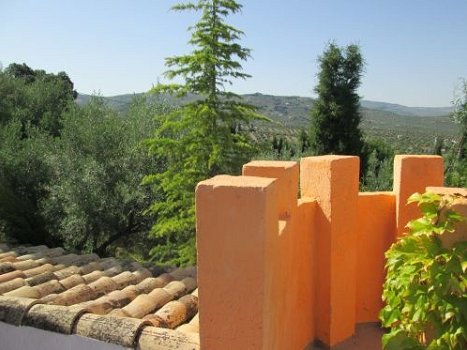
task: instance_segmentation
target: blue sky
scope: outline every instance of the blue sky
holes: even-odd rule
[[[248,80],[236,82],[232,87],[233,91],[240,93],[260,92],[264,94],[314,96],[313,88],[316,84],[317,58],[331,39],[342,45],[359,43],[366,62],[365,72],[359,92],[364,99],[396,103],[412,106],[449,106],[459,77],[467,78],[467,0],[242,0],[243,11],[228,20],[246,33],[241,43],[252,50],[252,59],[243,64],[245,72],[254,76]],[[161,0],[0,0],[0,60],[4,67],[13,62],[25,62],[33,68],[41,68],[53,72],[64,71],[68,73],[80,93],[100,92],[103,96],[146,91],[163,75],[165,57],[189,52],[187,27],[196,21],[196,15],[175,13],[168,10],[177,1]]]

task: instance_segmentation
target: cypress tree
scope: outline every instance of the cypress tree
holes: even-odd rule
[[[357,93],[364,64],[358,45],[350,45],[344,48],[339,47],[334,43],[330,43],[319,60],[320,70],[318,75],[319,83],[314,89],[318,96],[312,109],[311,116],[310,145],[315,154],[342,154],[364,156],[364,143],[359,125],[362,117],[359,111],[359,97]]]

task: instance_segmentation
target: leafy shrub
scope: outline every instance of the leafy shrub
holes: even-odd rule
[[[384,284],[383,299],[387,304],[380,313],[383,326],[392,328],[383,338],[383,346],[384,350],[425,349],[446,349],[459,350],[467,348],[466,322],[467,318],[467,301],[466,294],[467,280],[465,275],[467,268],[467,242],[461,241],[453,244],[454,231],[456,222],[466,219],[451,209],[452,202],[460,196],[441,196],[428,192],[424,194],[416,193],[409,198],[409,203],[417,202],[423,214],[422,218],[411,221],[407,226],[410,232],[391,246],[386,255],[387,276]],[[445,242],[451,240],[451,245]]]
[[[40,211],[47,224],[46,228],[50,235],[61,240],[65,248],[97,253],[101,255],[114,254],[115,243],[123,243],[126,239],[126,246],[130,252],[143,234],[147,234],[152,219],[142,213],[156,199],[149,188],[140,185],[143,175],[148,172],[160,170],[160,166],[155,159],[148,156],[142,140],[148,137],[157,124],[152,117],[162,109],[162,105],[149,103],[145,97],[134,100],[127,116],[122,116],[107,106],[102,98],[95,97],[84,107],[75,106],[63,115],[63,125],[60,138],[53,139],[47,161],[53,172],[47,185],[47,195],[40,200]]]

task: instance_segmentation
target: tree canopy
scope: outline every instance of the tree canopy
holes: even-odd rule
[[[73,99],[73,84],[64,72],[56,75],[32,69],[26,65],[11,64],[0,76],[0,239],[13,240],[20,243],[45,244],[107,255],[117,253],[116,248],[124,243],[133,242],[126,250],[126,254],[138,251],[147,259],[147,246],[155,242],[148,243],[147,233],[151,225],[150,219],[143,212],[156,198],[149,188],[141,186],[141,180],[146,173],[160,171],[161,164],[156,159],[149,157],[142,141],[150,136],[157,123],[151,116],[165,111],[165,104],[148,100],[145,96],[134,99],[127,114],[120,114],[107,106],[102,98],[95,97],[85,106],[78,106]]]
[[[318,60],[320,68],[318,76],[319,83],[314,89],[318,95],[311,113],[311,147],[316,154],[342,154],[363,156],[363,150],[364,144],[361,131],[359,127],[361,120],[361,115],[359,111],[359,96],[356,91],[360,85],[364,62],[358,46],[353,44],[346,47],[339,47],[334,43],[330,43]]]
[[[0,72],[0,94],[2,98],[0,101],[0,123],[4,123],[13,119],[20,121],[24,130],[28,124],[36,126],[53,136],[58,136],[61,128],[61,115],[73,102],[77,95],[73,83],[65,72],[59,72],[58,74],[48,73],[43,70],[34,70],[24,63],[20,64],[12,63],[2,72]]]
[[[150,149],[156,158],[161,159],[166,165],[165,171],[157,174],[146,176],[146,183],[150,183],[161,199],[151,206],[150,211],[155,214],[156,222],[152,229],[152,234],[165,240],[165,244],[157,246],[152,250],[155,258],[178,264],[195,263],[195,239],[194,192],[196,184],[200,181],[221,173],[238,173],[242,164],[250,158],[254,150],[247,131],[251,122],[259,117],[254,107],[242,102],[239,96],[226,90],[226,86],[231,84],[234,79],[245,79],[250,76],[243,72],[240,61],[245,60],[250,56],[250,50],[243,47],[238,42],[243,32],[226,23],[227,17],[240,11],[242,6],[233,0],[200,0],[196,2],[181,3],[172,8],[176,11],[195,11],[200,13],[200,19],[191,29],[191,38],[189,42],[195,49],[187,55],[170,57],[165,60],[169,69],[165,75],[170,80],[180,78],[184,83],[159,85],[152,90],[157,93],[165,92],[181,97],[189,93],[195,94],[199,98],[185,104],[166,115],[159,116],[161,126],[155,130],[155,135],[148,143]]]

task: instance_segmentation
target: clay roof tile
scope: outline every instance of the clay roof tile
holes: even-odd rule
[[[92,290],[94,294],[94,298],[99,297],[108,293],[109,292],[114,290],[118,288],[118,284],[111,278],[106,276],[104,276],[93,282],[87,285]]]
[[[62,286],[66,289],[70,289],[80,284],[84,284],[87,282],[86,281],[82,276],[78,274],[74,274],[74,275],[69,276],[59,281]]]
[[[95,291],[89,286],[84,284],[80,284],[55,296],[52,300],[47,300],[47,302],[57,305],[62,305],[67,306],[76,304],[93,299],[97,297]],[[44,303],[46,301],[43,299]]]
[[[43,264],[23,271],[24,274],[26,278],[28,278],[41,274],[45,272],[51,272],[54,270],[53,265],[49,264]]]
[[[24,325],[50,331],[66,334],[71,334],[79,317],[85,313],[85,309],[74,307],[67,307],[59,305],[51,305],[39,304],[31,307],[24,319]]]
[[[103,341],[121,345],[125,347],[134,347],[137,341],[137,337],[144,326],[149,324],[144,320],[131,318],[106,316],[91,314],[85,314],[78,320],[76,328],[76,334],[96,339]]]
[[[16,278],[14,279],[0,284],[0,294],[3,294],[16,289],[25,285],[26,285],[26,280],[23,278]]]
[[[104,276],[104,272],[97,270],[82,276],[82,279],[85,281],[83,282],[88,284],[93,282]]]
[[[72,265],[56,271],[54,273],[57,278],[57,279],[61,280],[67,277],[71,276],[75,274],[79,274],[79,267]]]
[[[0,296],[0,321],[4,322],[18,326],[21,325],[24,317],[32,306],[38,303],[37,299],[24,298],[12,297]]]
[[[136,282],[136,277],[132,272],[128,271],[125,271],[113,277],[111,277],[113,281],[118,285],[115,289],[121,289],[127,286]]]
[[[137,348],[139,350],[160,350],[164,349],[177,350],[199,350],[199,335],[195,333],[188,333],[154,327],[145,327],[141,332],[138,339]]]
[[[17,278],[25,278],[23,271],[19,270],[16,270],[3,274],[0,275],[0,284],[6,282],[10,281]]]
[[[3,274],[9,272],[16,270],[15,269],[14,265],[10,262],[1,262],[0,265],[0,274]]]
[[[182,349],[188,344],[190,349],[199,349],[198,322],[194,322],[197,309],[196,268],[176,268],[167,274],[163,268],[126,261],[122,262],[114,258],[99,259],[95,254],[82,255],[68,254],[61,248],[50,249],[45,246],[12,246],[0,243],[0,295],[0,321],[68,334],[74,333],[126,346],[136,346],[140,349]],[[172,328],[178,327],[178,331],[168,331],[150,326],[151,324]],[[166,339],[154,340],[158,335],[164,335]],[[163,348],[157,347],[153,344],[160,344]]]

